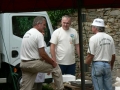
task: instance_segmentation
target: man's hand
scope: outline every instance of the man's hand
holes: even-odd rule
[[[50,75],[51,72],[48,72],[47,75]]]
[[[55,62],[56,62],[56,58],[52,58]]]
[[[55,68],[57,65],[56,60],[55,62],[52,58],[52,63],[53,61],[52,66]]]

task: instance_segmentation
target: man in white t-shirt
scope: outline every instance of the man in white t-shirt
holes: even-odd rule
[[[45,51],[44,46],[45,48],[44,38],[41,32],[41,31],[45,30],[46,26],[46,19],[44,17],[40,16],[39,16],[35,18],[33,22],[33,28],[32,28],[26,32],[24,36],[23,37],[21,47],[21,54],[20,52],[21,61],[20,65],[22,72],[22,79],[20,90],[32,90],[33,85],[35,81],[36,76],[38,72],[47,73],[51,72],[52,74],[52,76],[54,80],[56,88],[56,90],[63,90],[64,86],[63,83],[62,74],[58,64],[51,58],[48,55]]]
[[[109,35],[105,33],[105,29],[104,20],[99,18],[96,19],[95,18],[92,24],[92,31],[95,35],[92,36],[89,41],[88,53],[87,57],[85,61],[86,64],[88,64],[92,63],[92,69],[91,73],[93,85],[94,86],[94,90],[113,90],[112,84],[112,80],[111,71],[113,68],[114,63],[115,59],[115,48],[113,38]]]
[[[71,22],[71,17],[67,15],[63,16],[61,21],[62,27],[59,28],[54,31],[51,38],[50,42],[51,44],[50,49],[53,60],[57,62],[59,65],[62,71],[62,74],[70,74],[75,75],[75,48],[76,48],[78,56],[80,56],[79,49],[79,38],[78,34],[76,30],[72,28],[70,28]]]
[[[39,72],[36,77],[35,82],[33,86],[32,90],[42,90],[42,85],[45,80],[45,73],[43,73]],[[43,35],[44,37],[45,32],[44,34],[44,30],[41,32]],[[45,45],[45,49],[47,47],[46,42],[44,41]]]

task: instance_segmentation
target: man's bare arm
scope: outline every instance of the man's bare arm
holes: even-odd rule
[[[57,65],[57,63],[48,56],[44,49],[44,46],[43,48],[39,48],[39,53],[43,60],[44,60],[48,63],[52,65],[54,67],[58,66]]]
[[[115,55],[116,54],[112,55],[111,62],[110,61],[111,69],[112,71],[115,60]]]
[[[56,57],[55,50],[56,45],[52,43],[51,42],[50,49],[51,55],[54,61],[56,61]]]
[[[80,57],[80,48],[79,44],[77,44],[75,45],[78,56]]]
[[[85,64],[86,64],[90,65],[94,57],[94,55],[93,55],[89,53],[88,52],[85,62],[84,60]]]

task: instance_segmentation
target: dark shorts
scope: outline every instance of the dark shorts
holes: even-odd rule
[[[75,70],[76,64],[66,65],[61,65],[59,64],[60,67],[63,75],[66,74],[76,75],[75,74]]]

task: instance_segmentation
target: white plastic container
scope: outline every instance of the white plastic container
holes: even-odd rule
[[[75,81],[76,79],[77,78],[73,75],[66,74],[68,75],[62,75],[63,79],[63,82]]]
[[[115,90],[120,90],[120,87],[115,87]]]

